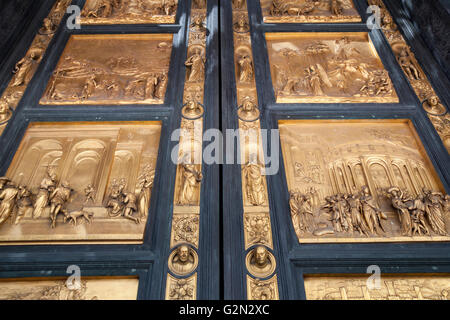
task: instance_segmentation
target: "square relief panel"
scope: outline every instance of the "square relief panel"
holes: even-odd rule
[[[385,69],[367,33],[266,33],[268,51],[272,81],[277,103],[399,103],[398,98],[388,73]]]
[[[136,300],[137,298],[139,280],[136,278],[88,278],[81,279],[79,288],[70,289],[66,283],[67,279],[32,279],[20,280],[8,279],[0,280],[0,300]]]
[[[356,120],[315,121],[289,120],[279,122],[282,149],[290,197],[290,209],[293,226],[300,243],[382,242],[433,241],[450,241],[450,198],[444,195],[444,189],[420,142],[412,125],[406,120],[388,120],[384,121]]]
[[[42,123],[31,124],[24,137],[4,178],[0,178],[0,196],[3,200],[0,205],[0,244],[30,244],[53,243],[63,244],[80,243],[142,243],[147,220],[159,145],[161,126],[160,122],[124,123]]]
[[[48,105],[109,104],[163,104],[168,81],[168,73],[172,49],[173,34],[149,34],[135,35],[130,34],[126,35],[72,35],[50,79],[40,103]]]
[[[325,23],[348,22],[362,22],[361,18],[356,9],[352,0],[320,0],[316,1],[312,0],[260,0],[263,15],[265,23]]]
[[[334,276],[333,275],[315,276],[305,276],[304,281],[307,300],[449,300],[450,286],[450,277],[448,274],[440,275],[421,275],[401,274],[381,275],[380,287],[371,289],[367,286],[368,281],[369,275],[354,275],[350,274]]]
[[[178,5],[178,0],[92,0],[87,0],[85,5],[81,13],[81,24],[143,24],[147,23],[168,24],[174,24]]]

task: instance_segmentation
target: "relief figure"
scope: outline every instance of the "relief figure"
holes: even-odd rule
[[[27,81],[27,77],[33,67],[37,62],[37,61],[40,57],[39,53],[36,52],[36,50],[32,50],[34,51],[31,51],[23,58],[16,64],[13,73],[15,74],[14,79],[14,80],[11,85],[13,87],[17,87],[23,85]]]
[[[188,81],[193,82],[202,80],[204,76],[204,68],[205,60],[202,55],[200,49],[197,49],[188,59],[185,63],[186,67],[190,68],[189,77],[188,76]]]
[[[8,181],[6,185],[2,191],[0,193],[0,201],[1,199],[0,208],[0,225],[4,223],[5,221],[9,219],[13,212],[16,202],[17,198],[19,194],[19,189],[10,182]]]
[[[30,191],[26,186],[20,186],[19,188],[19,192],[17,198],[17,212],[14,224],[19,224],[23,217],[27,216],[31,216],[31,215],[33,211],[32,201],[31,197],[32,195]]]
[[[243,168],[246,185],[246,190],[247,198],[250,203],[255,206],[260,206],[265,204],[266,202],[264,179],[262,175],[261,168],[258,164],[253,163],[249,163]]]
[[[414,64],[408,51],[405,46],[400,52],[399,54],[398,61],[400,65],[410,79],[417,80],[421,78],[418,70]]]
[[[438,192],[433,192],[425,188],[423,191],[425,198],[426,211],[427,215],[427,219],[432,228],[435,233],[442,235],[446,235],[447,233],[445,226],[444,217],[443,218],[444,210],[443,212],[444,200],[445,198],[442,193]]]
[[[150,201],[151,191],[153,186],[155,170],[151,170],[149,173],[145,173],[141,178],[139,183],[141,188],[138,198],[138,202],[139,216],[142,217],[146,217],[148,214]]]
[[[36,219],[40,218],[44,210],[49,203],[49,196],[53,191],[56,186],[56,174],[50,166],[47,170],[47,176],[43,178],[41,182],[40,187],[33,206],[34,208],[33,214],[33,218]]]
[[[51,193],[49,197],[50,201],[50,209],[51,227],[54,228],[56,227],[56,220],[59,213],[65,211],[64,207],[69,200],[71,195],[72,190],[68,182],[65,181]]]
[[[248,82],[252,80],[253,78],[253,66],[251,58],[247,55],[245,55],[240,58],[238,62],[240,67],[240,71],[239,80],[241,82]]]
[[[203,178],[202,172],[198,170],[196,165],[187,162],[182,164],[182,183],[179,197],[178,202],[181,205],[190,205],[194,203],[196,199],[196,195],[198,191],[198,187]]]

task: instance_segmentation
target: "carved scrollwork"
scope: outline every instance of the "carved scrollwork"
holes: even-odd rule
[[[246,248],[247,248],[253,245],[264,245],[270,247],[272,246],[272,235],[271,231],[270,218],[268,214],[264,213],[246,213],[244,216],[245,238],[246,242]]]
[[[178,279],[174,277],[169,274],[168,276],[166,288],[166,300],[196,300],[197,277],[197,273],[186,279]]]
[[[254,279],[248,276],[247,277],[247,292],[249,300],[278,300],[279,298],[278,294],[277,275],[268,280],[264,280]]]
[[[196,214],[192,214],[188,215],[187,214],[183,215],[178,215],[174,216],[172,224],[173,225],[172,229],[172,241],[171,245],[173,246],[180,243],[188,243],[193,245],[197,247],[199,239],[199,216]]]

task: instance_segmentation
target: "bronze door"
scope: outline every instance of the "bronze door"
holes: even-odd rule
[[[239,134],[226,137],[225,146],[240,144],[241,153],[233,159],[239,164],[223,166],[224,232],[223,238],[225,299],[447,299],[449,279],[448,245],[450,226],[448,207],[449,174],[448,105],[448,80],[415,36],[410,23],[400,18],[401,4],[391,0],[309,1],[221,1],[222,128],[241,129]]]
[[[24,37],[2,66],[2,174],[2,240],[1,255],[2,299],[48,299],[52,297],[59,299],[218,299],[220,295],[219,251],[219,165],[203,166],[202,161],[202,132],[218,126],[218,66],[217,1],[133,1],[59,0],[42,2]]]
[[[414,27],[402,18],[400,5],[394,0],[283,1],[277,0],[163,0],[139,1],[67,0],[37,1],[36,11],[0,66],[0,261],[0,299],[155,299],[178,300],[222,299],[264,300],[293,299],[440,299],[448,298],[450,265],[448,254],[450,235],[449,191],[450,171],[447,79],[425,47],[414,35]]]

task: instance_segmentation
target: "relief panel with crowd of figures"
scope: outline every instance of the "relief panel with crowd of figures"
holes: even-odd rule
[[[75,287],[70,287],[67,283],[67,279],[4,279],[0,280],[0,300],[45,300],[49,301],[60,300],[66,301],[69,300],[136,300],[137,296],[139,281],[137,278],[94,278],[86,277],[77,285],[71,284]]]
[[[290,196],[291,218],[300,243],[321,242],[382,242],[405,241],[450,241],[450,196],[443,194],[444,190],[414,130],[408,121],[371,121],[367,120],[355,121],[299,121],[280,121],[280,135]]]
[[[380,281],[380,286],[376,288],[370,288],[367,284],[367,275],[306,275],[304,278],[306,296],[308,300],[448,300],[450,291],[450,279],[449,275],[421,275],[409,274],[393,275],[385,274]]]

